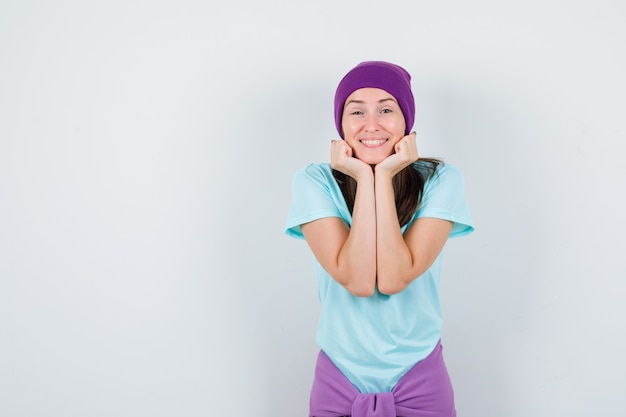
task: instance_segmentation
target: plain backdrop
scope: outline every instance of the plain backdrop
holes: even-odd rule
[[[463,171],[477,232],[446,244],[442,283],[445,358],[454,384],[459,417],[623,417],[626,392],[626,247],[624,240],[626,109],[626,5],[619,0],[527,1],[230,1],[0,1],[0,417],[168,416],[305,416],[316,351],[314,335],[319,310],[311,257],[307,244],[284,236],[292,173],[310,162],[328,161],[329,141],[337,137],[332,118],[333,93],[340,78],[359,61],[376,59],[394,61],[411,71],[417,104],[416,132],[421,156],[441,157]]]

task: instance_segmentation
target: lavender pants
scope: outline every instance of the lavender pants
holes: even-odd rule
[[[362,394],[358,391],[333,363],[323,351],[319,352],[315,372],[315,376],[310,399],[310,417],[341,417],[345,416],[360,417],[455,417],[454,395],[450,379],[443,359],[441,343],[438,343],[433,351],[424,359],[412,367],[399,381],[391,392]]]

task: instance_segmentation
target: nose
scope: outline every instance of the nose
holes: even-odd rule
[[[365,124],[365,131],[369,132],[373,132],[377,130],[378,128],[378,122],[377,115],[374,113],[369,112],[367,116],[366,115]]]

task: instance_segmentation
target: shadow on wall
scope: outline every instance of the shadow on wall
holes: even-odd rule
[[[319,310],[312,255],[306,243],[286,236],[284,228],[291,197],[291,182],[294,172],[309,163],[326,159],[330,138],[326,138],[325,123],[332,128],[331,102],[326,100],[324,88],[316,88],[309,83],[300,91],[285,91],[285,85],[301,85],[293,81],[276,87],[269,85],[255,97],[250,105],[258,110],[242,129],[254,133],[243,138],[240,164],[244,170],[229,177],[234,182],[233,193],[229,198],[230,218],[224,220],[233,226],[228,245],[236,255],[232,262],[233,274],[238,280],[236,286],[242,299],[244,326],[250,334],[250,354],[255,356],[260,373],[250,376],[257,380],[257,388],[263,391],[263,406],[258,407],[259,415],[285,416],[298,414],[307,415],[309,395],[318,348],[315,342],[315,331]]]
[[[506,415],[512,412],[509,399],[516,384],[508,368],[520,349],[525,349],[523,338],[528,326],[530,281],[541,273],[539,269],[546,252],[543,223],[544,219],[533,196],[543,185],[543,173],[533,167],[533,148],[528,137],[527,119],[534,117],[522,103],[516,103],[515,98],[487,83],[455,85],[455,81],[425,82],[430,86],[417,95],[419,107],[423,108],[418,129],[424,134],[428,152],[460,167],[465,176],[467,197],[477,230],[470,236],[451,240],[446,244],[441,291],[445,322],[444,335],[447,363],[454,383],[459,413],[476,417],[484,411],[475,408],[488,400],[492,415]]]

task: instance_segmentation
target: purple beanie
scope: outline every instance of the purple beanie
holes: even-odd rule
[[[336,127],[341,137],[343,138],[342,124],[342,117],[345,101],[355,90],[368,87],[383,89],[392,95],[397,101],[403,113],[405,119],[406,129],[405,135],[409,133],[413,127],[415,115],[415,103],[410,84],[411,76],[406,70],[399,66],[394,64],[382,61],[367,61],[359,64],[347,73],[340,82],[335,93],[334,106],[334,112]]]

